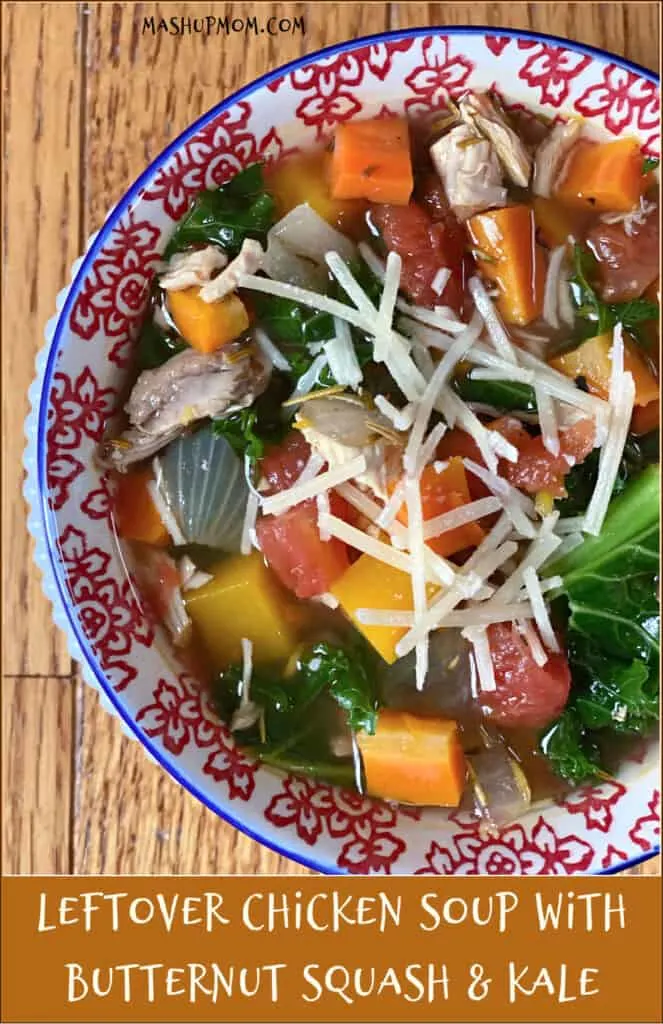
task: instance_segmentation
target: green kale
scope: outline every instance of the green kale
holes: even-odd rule
[[[453,382],[454,389],[464,401],[479,402],[505,412],[516,411],[536,412],[536,401],[533,389],[528,385],[507,380],[501,381],[474,380],[469,373],[455,378]]]
[[[600,536],[587,538],[583,543],[546,567],[545,574],[562,576],[562,590],[568,606],[567,647],[573,682],[571,694],[565,713],[541,738],[542,749],[559,775],[573,782],[601,774],[596,741],[605,734],[643,734],[658,720],[659,706],[658,660],[660,635],[660,613],[658,599],[660,478],[658,465],[651,465],[629,480],[620,495],[613,499]]]
[[[309,686],[315,683],[325,688],[328,693],[345,712],[348,725],[353,732],[364,731],[373,734],[377,723],[378,700],[376,690],[371,682],[363,659],[354,652],[320,641],[312,649],[305,659],[300,664],[300,671],[308,682]]]
[[[263,457],[267,445],[280,443],[289,429],[290,420],[282,408],[282,403],[290,392],[291,386],[286,376],[274,371],[267,390],[256,399],[251,407],[240,410],[230,415],[212,421],[213,430],[216,435],[225,437],[235,452],[242,457],[247,456],[251,463],[258,461]]]
[[[275,220],[275,201],[264,185],[262,165],[257,163],[249,166],[219,188],[198,193],[188,211],[177,225],[164,253],[165,259],[189,246],[211,244],[219,246],[230,256],[237,255],[245,239],[253,238],[265,244],[267,232]]]
[[[565,479],[567,497],[557,501],[555,506],[562,517],[581,514],[586,510],[597,483],[600,449],[594,449],[582,463],[571,468]],[[654,430],[651,434],[640,437],[630,436],[627,440],[611,497],[616,497],[623,492],[628,482],[649,466],[659,462],[659,432]]]
[[[659,167],[660,161],[659,159],[650,157],[646,157],[643,161],[642,166],[642,175],[644,176],[655,170]]]
[[[140,372],[145,370],[157,368],[165,363],[174,355],[185,350],[189,347],[186,342],[175,333],[162,330],[155,324],[150,316],[142,327],[137,344],[137,367]]]

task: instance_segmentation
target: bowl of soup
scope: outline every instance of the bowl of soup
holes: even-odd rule
[[[27,426],[26,495],[46,592],[86,679],[160,764],[213,811],[271,847],[320,871],[362,873],[593,873],[618,870],[658,851],[659,279],[659,79],[619,58],[560,39],[518,32],[428,28],[347,42],[278,69],[220,103],[165,149],[120,201],[78,262],[46,333]]]

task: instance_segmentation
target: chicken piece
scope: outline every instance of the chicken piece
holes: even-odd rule
[[[638,298],[659,277],[659,230],[658,203],[642,200],[639,208],[629,214],[615,215],[606,215],[588,232],[587,243],[598,262],[597,269],[600,297],[607,302],[623,302]]]
[[[189,349],[174,356],[158,369],[144,371],[139,377],[125,407],[131,426],[119,439],[106,442],[102,451],[102,461],[122,471],[131,464],[151,456],[180,434],[185,428],[200,419],[228,414],[249,406],[266,388],[270,374],[270,367],[257,348],[241,343],[232,343],[211,354],[205,354]]]
[[[382,500],[388,499],[388,481],[400,475],[403,443],[387,419],[377,410],[369,409],[358,399],[337,396],[310,400],[302,406],[296,425],[308,443],[312,452],[321,456],[331,469],[343,465],[362,454],[366,457],[367,471],[356,478],[357,482],[367,487]]]
[[[174,254],[168,262],[165,273],[161,275],[158,282],[161,288],[168,291],[177,291],[199,286],[209,281],[214,273],[226,267],[228,263],[228,258],[218,246],[211,245],[201,249],[197,249]]]
[[[532,170],[532,159],[522,140],[507,122],[505,116],[496,106],[487,93],[479,93],[469,92],[459,102],[458,107],[461,116],[468,126],[486,138],[493,146],[501,163],[512,182],[517,186],[527,188]]]
[[[506,204],[507,192],[502,183],[502,170],[493,146],[467,125],[463,124],[456,127],[436,141],[430,148],[430,155],[434,166],[444,185],[447,197],[455,215],[461,220],[465,220],[480,211],[494,207],[500,207]]]
[[[551,196],[555,184],[562,171],[567,158],[581,131],[581,121],[573,119],[566,122],[555,124],[546,137],[540,144],[536,150],[534,163],[533,190],[535,194],[547,198]]]
[[[264,252],[260,243],[252,239],[245,239],[243,243],[239,254],[216,277],[204,284],[200,291],[200,297],[204,302],[213,303],[218,301],[237,289],[239,279],[242,274],[253,274],[261,267],[264,256]]]

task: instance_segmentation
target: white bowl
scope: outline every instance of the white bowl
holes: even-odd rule
[[[658,77],[613,55],[560,39],[524,32],[455,27],[387,33],[334,46],[272,72],[220,103],[173,142],[123,196],[72,271],[72,283],[58,298],[56,316],[49,322],[30,395],[32,409],[26,423],[25,490],[39,566],[57,625],[67,634],[71,655],[82,663],[84,678],[173,777],[214,811],[267,846],[325,873],[558,874],[616,872],[659,852],[658,749],[644,747],[624,768],[618,780],[576,790],[563,801],[536,807],[494,840],[480,838],[475,821],[461,813],[422,812],[367,799],[296,777],[281,777],[258,765],[237,749],[227,730],[214,722],[203,694],[182,669],[167,639],[144,618],[111,525],[107,479],[92,464],[92,454],[120,389],[146,299],[152,269],[175,223],[199,189],[219,184],[251,161],[271,161],[288,151],[326,138],[340,121],[390,110],[426,111],[469,87],[498,89],[507,103],[551,114],[579,113],[603,131],[637,135],[647,156],[659,156]]]

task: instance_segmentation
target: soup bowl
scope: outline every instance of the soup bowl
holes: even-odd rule
[[[537,806],[494,838],[482,834],[474,817],[463,812],[431,812],[369,799],[307,779],[276,774],[246,756],[214,716],[199,683],[187,673],[166,635],[143,614],[140,595],[114,530],[109,476],[94,464],[93,453],[126,382],[135,336],[146,306],[151,276],[174,226],[198,189],[219,185],[248,163],[274,160],[298,148],[324,141],[341,121],[396,111],[417,115],[470,88],[497,88],[508,110],[525,107],[548,115],[579,114],[603,133],[636,135],[646,156],[659,157],[659,97],[657,76],[616,56],[553,37],[497,29],[431,27],[364,38],[328,48],[273,71],[224,100],[175,139],[126,192],[72,270],[71,284],[58,297],[56,315],[49,321],[30,394],[31,410],[26,424],[25,489],[37,560],[56,623],[67,635],[71,655],[81,663],[84,680],[98,689],[103,703],[177,781],[222,818],[277,851],[322,872],[432,874],[562,874],[610,872],[629,867],[659,851],[658,748],[642,743],[611,782],[576,789],[564,798]]]

